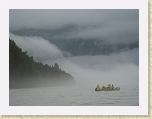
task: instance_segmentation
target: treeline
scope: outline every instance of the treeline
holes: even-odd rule
[[[74,82],[72,75],[61,70],[56,62],[53,67],[46,64],[44,65],[43,63],[39,62],[35,62],[33,58],[27,55],[27,52],[22,51],[22,49],[18,47],[14,41],[10,39],[9,40],[9,87],[12,88],[32,87],[39,86],[43,86],[44,84],[48,86],[52,86],[53,84],[57,84],[57,83],[67,81],[67,83],[70,82]],[[46,82],[48,83],[43,83]],[[54,83],[55,81],[56,83]]]

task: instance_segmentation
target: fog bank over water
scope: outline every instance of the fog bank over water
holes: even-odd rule
[[[138,85],[139,83],[139,64],[138,66],[139,61],[138,60],[134,55],[138,55],[138,49],[134,49],[129,51],[124,51],[120,53],[116,54],[112,54],[108,56],[101,55],[95,56],[81,56],[65,58],[60,59],[56,60],[53,61],[53,60],[44,61],[44,63],[51,64],[55,63],[53,62],[58,62],[59,66],[67,72],[68,72],[73,75],[78,84],[95,85],[97,84],[106,85],[110,83],[117,85]]]
[[[25,9],[20,10],[16,9],[9,9],[9,31],[15,34],[22,35],[20,36],[10,34],[10,38],[11,38],[15,41],[17,45],[27,52],[28,55],[33,56],[34,60],[38,61],[52,65],[55,63],[59,64],[59,67],[63,70],[71,74],[77,82],[79,84],[86,84],[91,85],[102,84],[106,85],[112,83],[115,85],[139,85],[139,9],[57,9],[40,9],[42,10],[33,9],[29,10]],[[105,44],[101,42],[83,42],[86,40],[91,40],[102,40]],[[59,40],[58,45],[52,44],[54,40]],[[78,53],[73,52],[78,49],[83,49]],[[98,54],[93,53],[90,51],[99,52]],[[67,45],[65,44],[64,40],[67,41]],[[89,49],[90,52],[84,53]],[[58,46],[66,46],[62,49],[63,48]],[[75,46],[82,46],[80,47],[73,47]],[[65,57],[65,53],[68,57]],[[73,57],[69,57],[70,56],[75,56]],[[88,54],[92,53],[92,55]]]
[[[27,54],[33,57],[35,61],[40,61],[51,66],[55,64],[53,63],[57,63],[62,70],[69,73],[73,76],[75,81],[79,84],[92,85],[94,86],[98,84],[103,85],[103,84],[107,86],[110,83],[116,85],[139,85],[139,49],[137,48],[131,49],[133,50],[128,50],[110,54],[111,55],[99,55],[93,56],[89,55],[70,57],[64,57],[62,51],[48,41],[40,37],[34,37],[20,36],[14,35],[10,33],[10,38],[14,40],[18,46],[22,48],[24,50],[22,51],[27,51]]]

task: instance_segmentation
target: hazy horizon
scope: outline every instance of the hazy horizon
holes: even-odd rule
[[[101,84],[106,85],[110,83],[116,85],[139,85],[139,49],[137,48],[116,53],[113,53],[109,55],[97,55],[93,56],[89,55],[79,56],[69,57],[65,57],[63,56],[63,52],[55,46],[46,40],[40,37],[33,37],[21,36],[10,34],[10,38],[14,40],[19,47],[23,49],[23,51],[27,51],[27,54],[33,57],[35,61],[39,61],[50,66],[54,65],[54,63],[58,63],[61,69],[69,73],[73,76],[75,81],[79,84],[90,84],[94,85],[98,84],[103,85]]]

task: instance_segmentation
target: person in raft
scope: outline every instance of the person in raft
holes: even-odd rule
[[[114,86],[112,83],[112,88],[113,90]]]
[[[112,89],[111,83],[110,85],[109,83],[108,88]]]
[[[104,85],[102,86],[102,90],[106,89]]]
[[[100,89],[99,83],[96,87],[98,89]]]

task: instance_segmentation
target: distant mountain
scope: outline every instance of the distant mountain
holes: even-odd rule
[[[69,52],[73,55],[75,56],[86,55],[107,55],[111,53],[118,52],[131,49],[137,48],[139,47],[139,43],[137,42],[129,44],[115,44],[105,43],[101,40],[95,39],[88,39],[90,40],[82,39],[65,40],[61,39],[63,40],[51,40],[50,42],[58,47],[63,51],[65,51]]]
[[[68,57],[71,56],[91,55],[107,55],[111,53],[118,52],[125,50],[127,50],[137,48],[139,47],[139,41],[138,41],[131,43],[125,44],[121,43],[113,44],[115,43],[104,42],[104,40],[100,39],[83,39],[81,38],[67,39],[63,37],[64,38],[54,38],[59,34],[64,34],[72,29],[71,27],[67,27],[63,29],[50,30],[52,29],[22,29],[14,31],[12,31],[12,33],[17,35],[24,36],[39,36],[45,39],[50,41],[51,43],[55,45],[60,49],[63,51],[64,56]],[[75,27],[77,26],[72,26]]]

